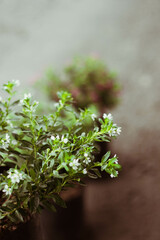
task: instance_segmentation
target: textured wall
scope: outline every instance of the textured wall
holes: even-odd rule
[[[159,56],[160,48],[160,31],[159,27],[160,17],[160,0],[81,0],[37,0],[31,1],[23,0],[0,0],[0,83],[13,79],[19,79],[27,86],[40,75],[46,67],[51,66],[59,68],[77,54],[85,54],[96,53],[105,61],[109,68],[118,71],[119,81],[123,86],[121,103],[113,112],[116,122],[123,127],[122,135],[113,145],[113,150],[119,154],[123,170],[118,180],[89,185],[86,192],[86,208],[88,209],[87,218],[95,227],[95,234],[99,235],[98,231],[106,236],[99,239],[126,240],[160,240],[160,234],[159,228],[160,210],[159,204],[160,200],[159,182],[160,178],[160,163],[159,159],[160,151],[159,145],[160,141],[160,96],[159,92],[160,86],[159,76],[160,72],[160,60]],[[99,216],[95,220],[94,215]]]

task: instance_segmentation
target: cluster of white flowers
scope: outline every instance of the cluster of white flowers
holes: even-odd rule
[[[113,174],[114,173],[110,174],[111,179],[112,178],[117,177]],[[116,171],[117,176],[118,175],[118,171]]]
[[[104,119],[108,118],[107,119],[112,121],[113,119],[113,117],[111,113],[107,114],[105,113],[104,112],[103,117]]]
[[[12,83],[16,84],[14,85],[18,87],[20,85],[20,81],[18,80],[12,80]]]
[[[114,156],[115,160],[114,163],[117,164],[118,164],[118,161],[116,153]]]
[[[68,142],[68,138],[63,135],[62,134],[61,141],[66,144]],[[52,134],[51,139],[51,140],[55,141],[56,140],[60,140],[60,136],[59,135],[53,136]]]
[[[8,174],[7,178],[11,179],[11,181],[14,185],[14,183],[18,183],[22,180],[24,179],[23,174],[17,170],[15,169],[13,172],[9,171]]]
[[[1,141],[2,145],[3,148],[7,148],[9,145],[10,141],[10,137],[7,133],[4,140],[3,138]]]
[[[73,170],[75,170],[76,171],[80,165],[79,160],[78,159],[74,159],[73,161],[69,163],[69,166],[73,168]]]
[[[87,169],[85,169],[87,168],[83,169],[83,174],[87,174]]]
[[[94,114],[92,114],[91,117],[93,121],[98,117]]]
[[[10,170],[9,169],[8,174],[7,178],[11,180],[11,184],[13,184],[18,183],[25,178],[24,174],[16,169],[12,170]],[[10,187],[6,184],[5,184],[3,189],[2,191],[7,195],[11,195],[14,185],[12,185],[12,188]]]
[[[26,99],[27,100],[31,98],[31,93],[26,94],[25,92],[23,99],[21,100],[20,101],[21,104],[23,105]]]
[[[92,161],[91,160],[88,156],[88,153],[84,153],[85,160],[83,160],[83,163],[88,164]]]
[[[120,135],[121,131],[121,127],[117,127],[116,123],[115,125],[114,123],[112,127],[108,132],[110,137],[115,136],[116,136]]]
[[[5,188],[2,190],[6,195],[11,195],[12,191],[11,187],[10,189],[9,186],[7,184],[3,187]]]

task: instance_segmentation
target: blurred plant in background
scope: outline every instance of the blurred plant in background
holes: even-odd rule
[[[57,74],[51,69],[47,71],[45,76],[37,83],[40,84],[41,88],[45,89],[47,94],[49,98],[53,100],[57,100],[56,92],[60,90],[65,90],[70,91],[72,95],[74,100],[74,106],[77,108],[83,108],[90,107],[100,116],[106,111],[110,108],[115,106],[118,102],[118,97],[120,86],[116,80],[116,74],[113,72],[109,72],[105,65],[101,60],[91,57],[78,57],[74,58],[73,62],[65,68],[63,72],[59,74]]]

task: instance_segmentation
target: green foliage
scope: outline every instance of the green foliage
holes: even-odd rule
[[[66,207],[65,203],[60,196],[61,191],[65,190],[69,186],[76,184],[81,184],[81,179],[87,175],[93,178],[101,177],[98,167],[110,174],[111,177],[117,177],[120,167],[116,156],[110,158],[110,152],[106,153],[99,161],[95,160],[94,153],[96,151],[95,142],[108,141],[120,134],[121,129],[113,123],[111,114],[104,114],[103,118],[97,118],[88,108],[77,112],[72,107],[72,96],[67,92],[62,91],[58,93],[59,100],[56,104],[55,111],[47,115],[37,115],[38,101],[33,101],[30,93],[24,94],[24,98],[16,101],[14,87],[18,84],[15,80],[4,85],[4,89],[8,94],[7,100],[0,99],[0,192],[1,196],[0,205],[0,222],[1,228],[6,228],[28,220],[33,214],[38,213],[45,207],[54,210],[56,205]],[[93,123],[93,127],[83,132],[85,120],[89,118]]]

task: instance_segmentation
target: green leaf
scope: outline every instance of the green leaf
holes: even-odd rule
[[[56,212],[56,209],[52,202],[47,201],[43,201],[44,206],[49,210],[50,210],[54,212]]]
[[[55,194],[53,198],[55,202],[58,206],[65,208],[67,207],[65,202],[57,193],[56,196]]]
[[[97,168],[93,168],[95,169],[92,169],[96,175],[100,178],[102,177],[98,169]]]
[[[99,178],[97,176],[97,175],[94,174],[90,172],[87,173],[88,177],[95,179]]]
[[[103,163],[105,163],[108,159],[111,153],[109,150],[102,158],[101,161]]]
[[[22,216],[20,212],[17,210],[15,211],[15,215],[21,223],[22,222],[24,221]]]

